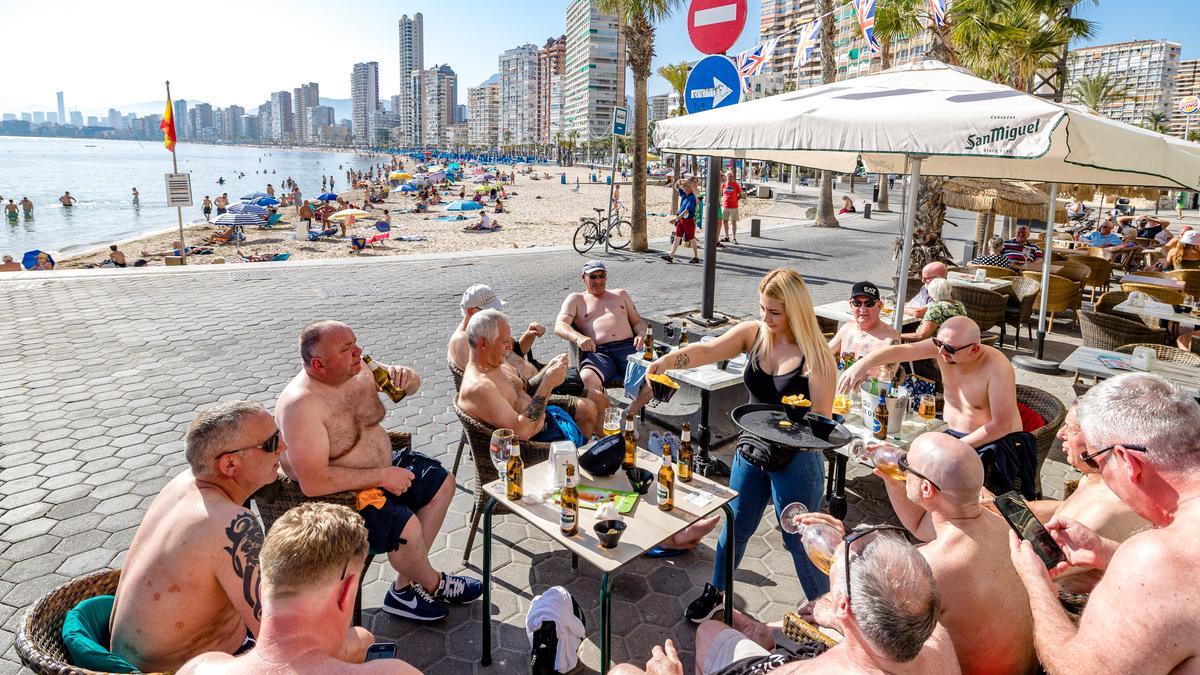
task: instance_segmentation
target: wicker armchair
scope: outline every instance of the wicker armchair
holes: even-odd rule
[[[1041,495],[1041,470],[1055,439],[1058,430],[1065,419],[1067,409],[1063,402],[1051,394],[1039,388],[1018,384],[1016,387],[1017,401],[1040,415],[1045,422],[1044,426],[1032,431],[1036,440],[1037,468],[1037,493]]]
[[[1184,282],[1185,286],[1184,290],[1184,294],[1190,297],[1195,298],[1200,297],[1200,270],[1193,269],[1189,270],[1174,270],[1168,273],[1172,277]]]
[[[968,271],[980,269],[984,270],[988,278],[1007,278],[1016,276],[1020,273],[1012,269],[999,266],[983,264],[969,263],[967,266]]]
[[[1114,350],[1124,345],[1139,343],[1164,344],[1168,333],[1161,329],[1150,328],[1140,322],[1109,314],[1083,311],[1079,313],[1084,346],[1108,350]]]
[[[985,332],[995,326],[999,325],[1001,333],[999,340],[1002,345],[1006,333],[1005,312],[1007,304],[1007,295],[985,289],[968,286],[953,286],[952,291],[953,298],[962,303],[969,317],[977,324],[981,333]]]
[[[1097,288],[1102,293],[1108,290],[1111,280],[1113,265],[1106,259],[1088,256],[1077,256],[1074,262],[1089,269],[1089,274],[1083,281],[1083,288],[1091,288],[1091,301],[1095,304]]]
[[[1049,319],[1048,332],[1052,332],[1054,317],[1058,312],[1069,310],[1073,312],[1075,319],[1075,324],[1078,324],[1078,318],[1082,303],[1082,296],[1079,285],[1068,278],[1055,275],[1051,275],[1049,281],[1047,308]],[[1023,276],[1036,282],[1040,285],[1042,280],[1042,273],[1033,271],[1024,271]]]
[[[451,473],[457,476],[458,469],[460,465],[464,449],[469,440],[464,430],[460,437],[459,444],[455,456]],[[456,394],[461,389],[464,373],[452,363],[447,363],[451,373],[455,388]]]
[[[1012,285],[1007,300],[1004,320],[1006,325],[1012,325],[1014,329],[1014,350],[1019,348],[1020,327],[1025,326],[1030,340],[1032,340],[1032,324],[1031,320],[1035,303],[1040,291],[1039,283],[1023,277],[1013,277],[1008,279]]]
[[[15,648],[24,665],[39,675],[104,675],[99,672],[70,665],[68,652],[61,638],[62,627],[67,612],[84,600],[97,596],[114,594],[120,577],[120,570],[106,570],[73,580],[44,595],[33,603],[23,616],[17,630]]]
[[[1062,266],[1057,275],[1071,280],[1082,290],[1086,281],[1091,274],[1091,268],[1075,259],[1072,259]],[[1073,258],[1081,258],[1085,256],[1076,256]]]
[[[1127,282],[1121,284],[1122,290],[1130,293],[1139,291],[1164,303],[1172,305],[1180,305],[1184,303],[1185,297],[1183,291],[1163,287],[1149,284],[1144,284]]]
[[[1131,355],[1135,348],[1142,347],[1147,347],[1155,350],[1156,358],[1160,361],[1187,366],[1200,367],[1200,355],[1171,346],[1154,343],[1147,343],[1143,344],[1133,343],[1118,347],[1114,351]]]
[[[475,472],[475,500],[471,515],[471,527],[463,554],[464,563],[468,562],[483,513],[486,495],[482,487],[500,477],[491,460],[490,445],[491,437],[495,429],[459,409],[455,403],[450,406],[462,424],[470,445]],[[541,442],[521,441],[521,455],[527,467],[549,459],[550,444]]]

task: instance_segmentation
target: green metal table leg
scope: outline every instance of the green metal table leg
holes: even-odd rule
[[[733,607],[734,574],[735,570],[733,550],[734,546],[734,532],[735,518],[734,513],[730,505],[727,503],[721,506],[725,514],[725,531],[727,544],[725,554],[725,582],[724,597],[725,601],[724,612],[724,622],[732,627]]]
[[[606,674],[610,670],[611,647],[611,600],[610,577],[609,573],[604,573],[601,579],[601,645],[600,675]]]
[[[490,614],[491,602],[491,581],[492,569],[491,565],[492,543],[492,521],[493,511],[498,502],[490,496],[483,512],[483,567],[482,642],[481,666],[491,666],[492,658],[491,635],[491,618]]]

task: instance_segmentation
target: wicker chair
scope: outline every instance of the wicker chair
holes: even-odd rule
[[[1095,304],[1097,288],[1102,293],[1108,290],[1111,280],[1113,266],[1111,262],[1102,258],[1087,256],[1078,256],[1074,262],[1089,269],[1089,274],[1083,281],[1083,288],[1091,288],[1091,301]]]
[[[1082,296],[1079,285],[1068,278],[1055,275],[1051,275],[1049,282],[1047,309],[1049,316],[1048,332],[1052,332],[1054,318],[1057,313],[1066,310],[1071,310],[1075,317],[1075,324],[1078,324],[1078,318],[1082,303]],[[1040,284],[1042,280],[1042,273],[1032,271],[1024,271],[1023,276]]]
[[[451,473],[457,476],[458,469],[460,465],[464,449],[469,440],[464,430],[460,437],[459,444],[455,456]],[[464,373],[452,363],[447,363],[451,373],[455,388],[456,394],[461,388]]]
[[[1122,290],[1129,292],[1139,291],[1164,303],[1172,305],[1179,305],[1183,304],[1185,299],[1184,292],[1182,291],[1149,284],[1144,284],[1127,282],[1121,284]]]
[[[1155,350],[1156,356],[1159,361],[1194,367],[1200,367],[1200,356],[1189,351],[1185,351],[1172,346],[1154,343],[1147,343],[1143,344],[1135,343],[1121,346],[1113,350],[1120,353],[1131,354],[1136,347],[1147,347]]]
[[[952,294],[955,299],[962,303],[967,312],[967,316],[977,324],[981,333],[985,332],[998,324],[1001,332],[999,340],[1002,345],[1006,334],[1005,312],[1007,304],[1007,295],[985,289],[968,286],[952,286]]]
[[[471,527],[463,554],[464,563],[468,562],[483,513],[486,495],[482,487],[500,477],[491,460],[490,445],[491,437],[495,429],[459,409],[454,403],[450,406],[462,424],[472,452],[472,458],[475,469],[475,500],[471,515]],[[521,457],[527,467],[549,459],[550,444],[541,442],[521,441]]]
[[[121,570],[106,570],[73,580],[44,595],[32,604],[21,619],[15,641],[16,650],[24,665],[39,675],[104,675],[100,672],[74,666],[69,663],[69,654],[60,636],[66,613],[82,601],[92,597],[115,594]]]
[[[1058,430],[1065,419],[1067,409],[1063,402],[1048,392],[1032,386],[1018,384],[1016,387],[1017,401],[1040,415],[1045,422],[1043,426],[1031,432],[1036,440],[1037,468],[1037,493],[1041,495],[1041,470],[1055,439]]]
[[[969,263],[967,266],[968,271],[980,269],[984,270],[988,278],[1008,278],[1020,274],[1012,269],[999,266],[983,264]]]
[[[1081,291],[1084,287],[1086,281],[1092,273],[1090,267],[1076,260],[1071,260],[1062,266],[1057,275],[1069,279],[1077,284]],[[1076,256],[1076,258],[1082,258],[1086,256]]]
[[[1034,306],[1040,290],[1039,284],[1033,280],[1022,277],[1013,277],[1007,280],[1013,285],[1009,293],[1005,310],[1005,324],[1014,326],[1014,350],[1019,348],[1020,327],[1025,326],[1030,340],[1032,340],[1032,324],[1031,320]]]
[[[1146,277],[1168,279],[1177,279],[1171,272],[1165,272],[1154,270],[1145,270],[1137,272],[1137,276]]]
[[[1139,343],[1164,344],[1168,333],[1161,329],[1150,328],[1140,322],[1109,314],[1081,311],[1080,318],[1084,346],[1108,350],[1114,350],[1124,345]]]
[[[1194,298],[1200,298],[1200,270],[1193,269],[1191,270],[1174,270],[1168,273],[1172,277],[1184,282],[1185,286],[1183,293],[1187,296]]]

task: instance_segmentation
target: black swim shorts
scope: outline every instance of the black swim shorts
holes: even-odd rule
[[[633,338],[601,344],[597,344],[595,352],[583,352],[580,369],[589,367],[596,371],[606,387],[623,386],[628,355],[637,353]]]
[[[392,465],[410,470],[414,475],[411,485],[402,495],[397,496],[385,491],[386,503],[382,510],[370,505],[359,511],[364,520],[368,533],[368,540],[372,555],[394,551],[406,542],[402,539],[403,530],[416,511],[427,505],[441,488],[449,474],[439,461],[416,451],[408,450],[393,451]]]

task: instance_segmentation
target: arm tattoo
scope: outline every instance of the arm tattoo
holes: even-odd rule
[[[687,366],[690,362],[690,357],[686,354],[681,353],[675,357],[675,361],[674,368],[683,368]]]
[[[263,543],[264,536],[257,520],[251,513],[245,512],[236,516],[225,530],[231,545],[223,549],[231,555],[231,561],[234,573],[242,580],[244,600],[251,609],[256,620],[261,620],[261,604],[259,584],[259,556]]]
[[[545,410],[547,401],[546,397],[538,395],[533,397],[530,403],[524,412],[525,418],[532,420],[537,420],[541,418]]]

